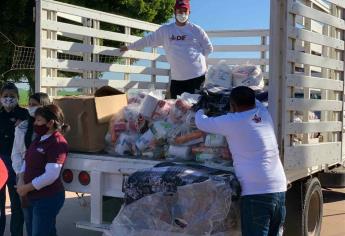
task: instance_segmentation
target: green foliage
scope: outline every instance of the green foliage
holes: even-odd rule
[[[62,2],[68,3],[93,9],[117,14],[154,23],[160,24],[166,22],[172,17],[175,0],[91,0],[59,0]],[[13,42],[18,45],[30,46],[33,47],[35,38],[35,25],[33,19],[33,9],[35,2],[34,0],[1,0],[0,7],[0,32],[4,33]],[[13,52],[14,46],[0,35],[0,76],[11,68]],[[31,90],[34,88],[34,70],[28,70],[26,71],[11,71],[5,74],[4,77],[0,77],[0,83],[8,80],[19,81],[23,78],[28,78]],[[104,26],[103,29],[115,30],[117,31],[120,29],[113,26]],[[133,34],[141,35],[142,31],[133,31]]]
[[[33,9],[35,1],[25,0],[18,0],[14,1],[10,0],[1,0],[0,9],[0,31],[6,35],[9,39],[19,45],[34,46],[34,41],[35,37],[34,33],[35,29],[35,26],[33,22]],[[10,70],[12,62],[12,57],[14,48],[13,44],[9,42],[4,37],[0,35],[0,86],[3,81],[11,80],[14,81],[19,81],[23,78],[28,78],[32,85],[33,84],[34,76],[34,72],[29,70],[17,71],[11,71],[5,74],[4,78],[1,75],[7,71]]]
[[[29,95],[29,91],[28,91],[24,89],[19,89],[19,105],[23,107],[29,106],[28,105]]]

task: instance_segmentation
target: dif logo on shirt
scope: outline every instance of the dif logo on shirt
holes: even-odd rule
[[[188,35],[177,35],[179,36],[172,35],[170,38],[170,40],[175,41],[173,40],[181,41],[186,40],[187,36]]]

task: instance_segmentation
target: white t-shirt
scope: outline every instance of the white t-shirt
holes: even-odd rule
[[[187,21],[186,26],[178,26],[174,23],[161,26],[158,30],[143,38],[129,45],[127,49],[134,50],[139,50],[148,47],[154,47],[163,46],[166,53],[167,59],[171,67],[171,75],[172,79],[182,81],[199,77],[205,74],[207,70],[206,58],[213,50],[212,44],[204,30],[200,27]]]
[[[248,195],[284,192],[287,190],[287,183],[285,173],[279,155],[278,147],[271,117],[268,111],[261,103],[257,101],[256,108],[244,112],[236,113],[231,113],[218,117],[210,118],[205,115],[202,110],[198,111],[195,118],[197,127],[201,130],[206,132],[224,135],[227,139],[233,158],[235,171],[242,188],[242,195]]]

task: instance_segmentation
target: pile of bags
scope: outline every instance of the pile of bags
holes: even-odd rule
[[[242,86],[246,86],[250,87],[255,90],[263,90],[265,85],[264,83],[262,70],[258,66],[252,65],[236,66],[232,67],[227,65],[225,61],[220,61],[219,63],[211,67],[207,73],[207,77],[206,84],[212,84],[220,86],[226,88],[230,89],[234,87]]]
[[[204,133],[196,128],[195,121],[195,112],[190,108],[200,101],[202,96],[185,93],[179,99],[173,100],[165,100],[156,96],[152,93],[147,94],[141,93],[129,99],[128,105],[112,119],[106,139],[108,146],[107,151],[111,154],[119,156],[142,156],[154,159],[166,159],[176,161],[189,161],[193,160],[204,162],[217,160],[221,164],[230,160],[231,155],[228,150],[226,139],[222,136],[218,135]],[[230,110],[226,107],[221,107],[224,114]],[[219,115],[219,109],[212,109],[218,113]]]
[[[255,66],[244,66],[231,68],[223,61],[209,69],[204,89],[203,87],[199,94],[190,94],[186,93],[182,94],[180,98],[175,100],[166,100],[152,93],[140,93],[130,98],[126,107],[114,117],[110,123],[109,131],[106,137],[107,151],[111,154],[118,156],[143,156],[154,159],[166,159],[176,161],[189,161],[194,160],[202,162],[217,162],[223,165],[231,160],[231,155],[228,149],[226,140],[222,135],[207,134],[197,129],[195,125],[195,111],[198,109],[203,109],[207,111],[207,115],[212,116],[218,116],[226,113],[230,111],[229,103],[231,88],[235,86],[249,86],[258,89],[263,89],[263,76],[259,67]]]

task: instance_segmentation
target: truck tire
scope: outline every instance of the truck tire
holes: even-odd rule
[[[345,186],[345,169],[344,167],[341,167],[330,170],[329,172],[320,173],[319,176],[320,182],[323,188],[344,188]]]
[[[317,178],[313,178],[306,181],[306,180],[297,181],[293,183],[291,188],[287,192],[286,204],[287,212],[285,225],[284,230],[284,236],[319,236],[321,231],[322,218],[323,212],[323,199],[321,187],[320,183]]]
[[[291,188],[287,191],[286,198],[286,213],[287,211],[286,218],[284,228],[284,236],[301,236],[303,235],[302,224],[302,213],[303,195],[302,191],[303,187],[303,182],[301,181],[297,181],[293,183],[292,184]]]
[[[308,180],[305,184],[305,188],[304,201],[302,213],[302,228],[304,232],[304,236],[319,236],[321,232],[322,219],[323,215],[323,198],[321,184],[317,178],[313,178]]]

